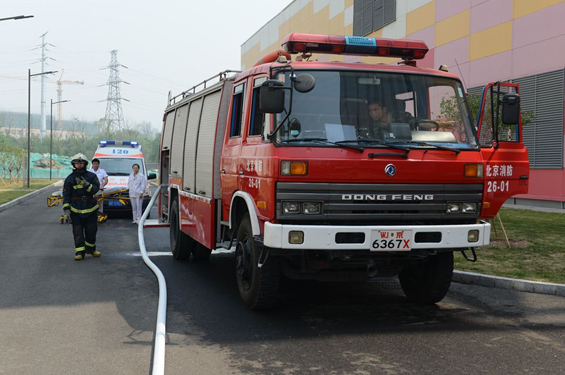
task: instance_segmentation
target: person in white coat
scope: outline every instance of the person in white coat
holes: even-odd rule
[[[137,164],[133,164],[132,168],[134,172],[129,175],[128,185],[130,201],[132,206],[133,222],[137,224],[141,218],[142,214],[142,210],[143,196],[145,192],[147,185],[147,180],[146,176],[139,172],[140,166]]]

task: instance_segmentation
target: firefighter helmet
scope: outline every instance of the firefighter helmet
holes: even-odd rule
[[[81,153],[78,153],[72,157],[72,161],[71,162],[72,164],[77,163],[84,163],[88,164],[88,160],[87,160],[86,156]]]

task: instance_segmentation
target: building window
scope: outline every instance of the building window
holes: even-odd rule
[[[353,34],[356,36],[365,36],[395,21],[396,19],[396,0],[354,0]]]

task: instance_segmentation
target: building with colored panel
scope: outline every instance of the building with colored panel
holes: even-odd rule
[[[461,77],[470,94],[480,95],[482,86],[489,82],[501,80],[520,83],[522,106],[532,120],[524,128],[524,142],[528,148],[531,169],[529,194],[514,197],[511,203],[551,207],[565,209],[564,130],[565,72],[565,28],[562,23],[565,18],[565,0],[295,0],[246,41],[241,48],[241,64],[243,69],[250,68],[265,55],[281,48],[281,41],[291,32],[365,36],[424,40],[430,49],[424,60],[418,62],[419,66],[437,69],[442,64],[449,66],[450,70]],[[312,57],[321,61],[392,63],[390,59],[356,56],[316,55]]]

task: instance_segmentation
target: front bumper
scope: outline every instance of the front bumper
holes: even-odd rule
[[[419,226],[410,225],[404,226],[336,226],[296,225],[274,224],[266,221],[264,228],[264,245],[271,248],[280,249],[313,250],[369,250],[371,246],[372,230],[412,230],[414,235],[411,249],[461,249],[489,245],[491,224],[483,220],[479,223],[464,225],[441,225]],[[364,233],[364,243],[336,243],[336,237],[337,233]],[[305,241],[301,244],[290,244],[288,235],[292,231],[303,231]],[[472,230],[477,230],[479,234],[476,242],[468,242],[468,232]],[[418,241],[418,237],[430,239],[426,234],[436,234],[431,238],[438,238],[431,243],[430,240]]]

